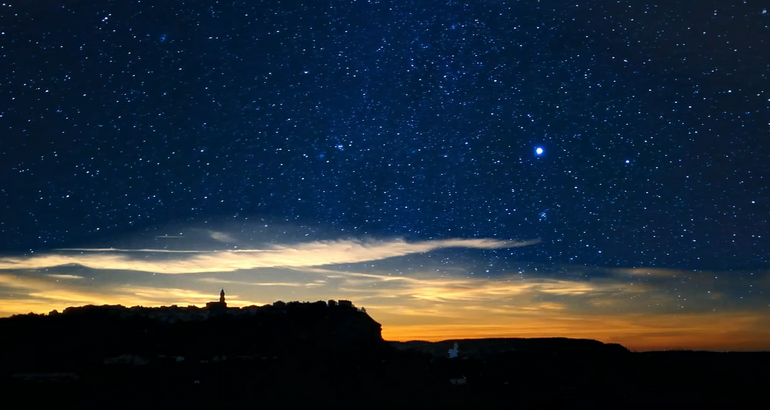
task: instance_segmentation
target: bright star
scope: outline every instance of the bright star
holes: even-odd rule
[[[535,150],[535,154],[538,156],[542,156],[544,153],[544,149],[541,147],[536,147]]]

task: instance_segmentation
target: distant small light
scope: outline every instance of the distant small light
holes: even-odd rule
[[[541,147],[536,147],[535,150],[535,154],[538,156],[542,156],[544,153],[544,149]]]
[[[630,164],[630,160],[626,159],[628,160],[625,160],[626,165],[627,164]]]

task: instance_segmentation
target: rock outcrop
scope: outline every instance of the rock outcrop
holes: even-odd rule
[[[263,353],[278,356],[292,352],[349,348],[353,345],[384,345],[380,325],[364,312],[349,304],[332,304],[322,301],[310,303],[292,302],[242,308],[227,308],[213,312],[204,308],[188,307],[174,307],[152,308],[113,306],[91,306],[68,308],[62,313],[47,315],[19,315],[9,318],[0,319],[0,334],[7,335],[0,342],[0,353],[4,362],[14,367],[29,369],[68,369],[77,364],[101,363],[106,359],[127,355],[149,357],[160,355],[208,358],[218,355],[256,354]]]

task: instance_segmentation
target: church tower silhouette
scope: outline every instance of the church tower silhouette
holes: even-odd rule
[[[227,306],[225,298],[225,292],[223,288],[220,293],[219,302],[209,302],[206,304],[206,308],[213,312],[223,312],[226,310]]]

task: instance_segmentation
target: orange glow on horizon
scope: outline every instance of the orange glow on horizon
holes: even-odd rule
[[[592,339],[607,343],[618,343],[633,351],[668,350],[765,351],[770,349],[770,328],[765,317],[737,317],[733,315],[703,316],[697,315],[663,316],[659,315],[618,317],[613,316],[579,317],[561,316],[557,309],[553,315],[537,315],[533,317],[520,317],[503,320],[492,317],[472,323],[454,324],[457,317],[426,319],[422,317],[400,317],[384,312],[381,307],[367,308],[367,313],[382,325],[382,337],[388,341],[408,341],[417,340],[433,342],[455,339],[512,338],[543,338],[556,337]],[[31,313],[41,314],[55,310],[62,311],[71,305],[66,299],[48,303],[38,300],[17,300],[10,304],[7,299],[0,310],[0,316]],[[205,307],[205,302],[178,300],[174,302],[158,303],[145,299],[103,298],[87,304],[156,307],[176,305],[182,307],[192,306]],[[234,307],[261,306],[265,303],[228,299],[228,305]],[[468,317],[458,320],[464,322],[475,318]]]
[[[158,275],[141,271],[88,270],[84,269],[0,271],[0,317],[19,314],[61,311],[70,306],[96,305],[205,307],[206,302],[217,301],[221,286],[227,291],[227,302],[230,307],[260,306],[279,300],[288,301],[350,300],[382,325],[382,335],[385,340],[398,341],[418,340],[437,341],[452,339],[561,337],[594,339],[607,343],[618,343],[632,350],[770,350],[770,310],[759,291],[770,286],[766,273],[755,284],[756,293],[737,299],[731,296],[731,288],[746,287],[737,275],[706,272],[694,273],[671,270],[607,269],[596,268],[586,275],[586,267],[562,268],[556,273],[534,269],[526,278],[519,274],[490,277],[473,277],[461,271],[437,273],[427,269],[405,275],[373,270],[352,271],[322,267],[293,267],[273,270],[260,269],[212,274]]]
[[[758,335],[749,331],[726,334],[716,329],[696,335],[691,335],[683,332],[662,337],[639,335],[615,336],[603,329],[581,327],[572,331],[553,332],[546,330],[536,332],[530,331],[520,331],[513,327],[497,326],[443,326],[437,325],[419,326],[395,326],[387,327],[383,325],[383,339],[390,341],[418,341],[437,342],[446,340],[500,338],[549,338],[558,337],[597,340],[604,343],[617,343],[633,351],[690,350],[733,351],[770,351],[770,344],[766,336]]]

